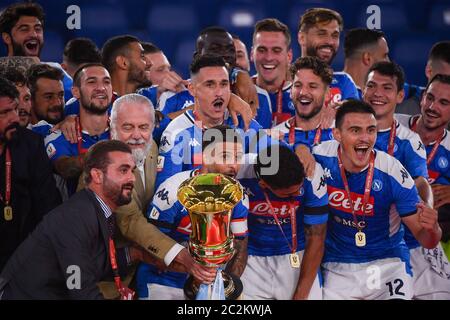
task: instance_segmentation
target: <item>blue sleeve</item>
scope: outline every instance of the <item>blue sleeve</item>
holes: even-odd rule
[[[320,164],[316,164],[315,172],[314,173],[314,177],[310,178],[305,178],[304,183],[302,189],[303,196],[303,200],[304,222],[311,225],[318,224],[326,223],[328,219],[328,199],[327,186],[323,170]]]
[[[417,147],[413,144],[419,144],[415,139],[406,144],[406,151],[404,154],[406,155],[405,160],[405,164],[404,162],[405,167],[413,178],[421,176],[427,179],[428,177],[428,171],[427,167],[425,150],[422,148],[423,153],[423,157],[416,153],[417,152],[413,149]]]
[[[182,91],[172,96],[165,100],[164,104],[159,106],[159,110],[165,115],[181,110],[194,103],[194,99],[192,95],[190,95],[189,91],[185,90],[187,91]]]
[[[174,140],[170,136],[171,132],[165,132],[161,138],[160,153],[158,159],[156,183],[156,187],[158,186],[168,178],[175,174],[189,169],[193,167],[194,149],[201,149],[201,145],[192,146],[190,145],[191,137],[188,131],[184,130],[177,134]],[[194,137],[196,141],[202,141],[201,130],[194,130]]]
[[[45,143],[46,150],[50,160],[52,163],[62,156],[75,156],[72,149],[70,142],[65,139],[61,132],[53,133],[45,139],[46,145]]]
[[[406,169],[400,166],[400,170],[404,170],[405,174],[406,185],[411,187],[409,188],[405,187],[404,184],[400,184],[398,181],[393,178],[390,178],[392,191],[393,196],[397,211],[400,216],[408,215],[417,211],[416,204],[420,202],[420,198],[416,187],[411,177],[406,173]]]
[[[357,89],[355,85],[348,77],[345,77],[345,82],[343,83],[342,90],[342,100],[352,99],[356,99],[358,100],[360,96]]]
[[[232,229],[233,232],[236,238],[243,238],[247,236],[248,236],[248,229],[247,222],[248,212],[248,208],[244,205],[242,201],[240,201],[233,210],[231,219]]]
[[[157,144],[159,146],[162,135],[165,130],[169,124],[171,120],[169,117],[165,116],[161,121],[159,124],[159,126],[154,128],[153,134],[153,138]]]
[[[80,107],[79,102],[78,100],[74,100],[71,102],[67,103],[64,109],[64,116],[66,117],[70,115],[79,115],[80,111]]]
[[[272,113],[270,109],[270,103],[267,99],[267,97],[263,94],[258,93],[259,106],[255,120],[260,124],[262,128],[267,129],[271,128],[272,124]]]
[[[157,104],[157,86],[152,86],[150,87],[142,88],[137,91],[137,93],[142,95],[148,98],[152,103],[155,108],[156,108]]]
[[[72,95],[72,91],[71,91],[73,84],[73,82],[70,76],[65,72],[64,73],[63,83],[64,89],[64,95],[65,101],[69,101],[73,96]]]

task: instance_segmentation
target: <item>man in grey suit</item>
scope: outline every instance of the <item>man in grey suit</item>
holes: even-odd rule
[[[84,171],[86,187],[60,206],[49,212],[35,230],[16,251],[8,262],[0,276],[0,299],[103,299],[96,282],[112,277],[120,277],[119,272],[133,261],[146,259],[147,254],[145,250],[133,246],[115,250],[113,240],[115,215],[111,214],[118,207],[130,203],[135,179],[133,171],[136,167],[129,146],[120,141],[112,140],[99,142],[91,148],[87,155]],[[119,280],[120,293],[125,293],[128,298],[133,297],[128,290]],[[113,255],[117,259],[110,259]]]

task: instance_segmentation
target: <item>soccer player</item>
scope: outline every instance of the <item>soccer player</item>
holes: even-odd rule
[[[422,98],[421,104],[422,110],[421,114],[416,116],[402,115],[396,114],[397,120],[407,126],[412,130],[418,133],[426,148],[428,172],[434,198],[434,207],[439,213],[439,221],[444,233],[443,240],[448,242],[450,233],[450,167],[449,163],[450,155],[450,134],[446,128],[450,122],[450,75],[437,74],[430,81]],[[450,299],[450,265],[440,244],[432,250],[427,250],[416,245],[411,247],[411,260],[413,267],[415,286],[414,297],[418,299]]]
[[[272,126],[277,125],[286,120],[294,115],[295,109],[290,96],[292,83],[289,79],[289,66],[292,60],[291,37],[289,29],[286,25],[274,18],[269,18],[258,21],[255,26],[253,36],[253,41],[251,53],[251,59],[253,62],[257,73],[254,79],[257,86],[267,91],[269,95],[271,103],[271,110]]]
[[[110,138],[108,108],[111,102],[112,92],[111,79],[107,70],[100,64],[85,64],[74,76],[74,81],[73,94],[80,102],[80,115],[76,117],[76,143],[72,143],[58,130],[46,137],[45,141],[47,153],[53,165],[55,172],[68,181],[68,189],[69,195],[73,194],[76,190],[78,179],[83,169],[85,155],[89,147],[101,140],[107,140]]]
[[[255,160],[255,154],[248,155],[248,159],[237,176],[249,197],[250,205],[248,220],[249,229],[248,256],[247,266],[242,277],[245,299],[279,299],[283,300],[298,299],[322,299],[322,292],[318,275],[320,264],[323,254],[328,212],[327,190],[321,166],[317,164],[312,177],[305,177],[304,169],[296,154],[284,145],[273,145],[267,149],[260,151]]]
[[[333,71],[328,65],[316,57],[307,56],[307,57],[298,58],[292,65],[290,69],[293,84],[290,93],[291,99],[296,111],[295,116],[275,127],[274,130],[279,130],[284,133],[284,141],[295,148],[300,144],[306,145],[309,149],[323,141],[329,140],[333,138],[331,128],[323,129],[320,126],[322,109],[329,91],[329,86],[332,80]]]
[[[307,56],[314,56],[331,65],[332,61],[336,55],[339,47],[339,40],[340,34],[343,28],[343,20],[340,14],[334,10],[323,8],[310,8],[301,16],[298,28],[298,42],[301,48],[301,53],[302,57]],[[331,101],[336,102],[351,98],[358,99],[359,97],[355,84],[349,75],[344,72],[334,72],[333,76],[333,80],[331,84]]]
[[[186,246],[192,231],[192,224],[187,211],[177,199],[178,188],[182,182],[198,174],[211,173],[220,173],[234,178],[239,170],[243,151],[242,141],[239,133],[224,124],[206,130],[203,136],[204,139],[202,143],[204,165],[196,169],[179,172],[159,186],[152,203],[147,212],[148,219],[157,226],[165,233],[180,243]],[[154,265],[143,264],[139,267],[137,279],[139,297],[143,299],[158,300],[184,300],[183,288],[188,274],[180,272],[162,272]],[[233,234],[236,253],[232,260],[227,265],[225,271],[240,277],[246,265],[247,253],[247,228],[248,198],[244,193],[244,198],[237,204],[233,210],[231,218],[231,230]]]
[[[322,263],[324,280],[324,299],[411,299],[413,294],[411,270],[409,260],[409,251],[403,239],[404,234],[402,221],[424,248],[435,248],[441,237],[441,230],[437,221],[437,212],[419,201],[418,193],[413,180],[399,161],[386,153],[374,149],[377,134],[376,113],[370,106],[361,101],[349,100],[338,109],[336,116],[336,127],[333,132],[335,140],[327,141],[314,148],[313,152],[317,160],[324,168],[328,188],[330,215],[327,233],[325,256]]]
[[[389,48],[384,34],[381,30],[362,28],[356,28],[348,31],[345,36],[344,46],[345,58],[343,71],[349,75],[355,83],[360,99],[362,99],[362,91],[365,85],[366,78],[369,68],[375,63],[381,61],[389,61]]]

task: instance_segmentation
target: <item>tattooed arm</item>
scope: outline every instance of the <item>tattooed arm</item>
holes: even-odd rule
[[[326,223],[322,224],[312,225],[305,224],[304,228],[306,245],[301,265],[300,274],[296,289],[293,298],[295,300],[302,300],[308,298],[311,288],[317,275],[324,251],[324,244],[326,233]]]
[[[248,236],[243,239],[235,239],[234,242],[236,252],[234,256],[228,263],[225,270],[227,272],[235,275],[239,277],[243,274],[245,268],[247,263],[248,254],[247,250]]]

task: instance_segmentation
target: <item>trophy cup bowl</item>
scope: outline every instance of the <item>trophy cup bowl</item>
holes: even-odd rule
[[[188,244],[189,251],[195,261],[205,266],[214,267],[222,266],[232,258],[235,252],[233,244],[234,237],[231,231],[231,215],[233,209],[243,196],[242,186],[233,178],[221,174],[211,173],[198,175],[185,180],[178,189],[177,196],[179,201],[186,209],[190,217],[192,229]],[[242,283],[238,277],[221,271],[224,280],[225,296],[227,300],[233,300],[238,298],[242,291]],[[187,279],[184,289],[185,296],[191,300],[195,299],[199,285],[191,276]]]

